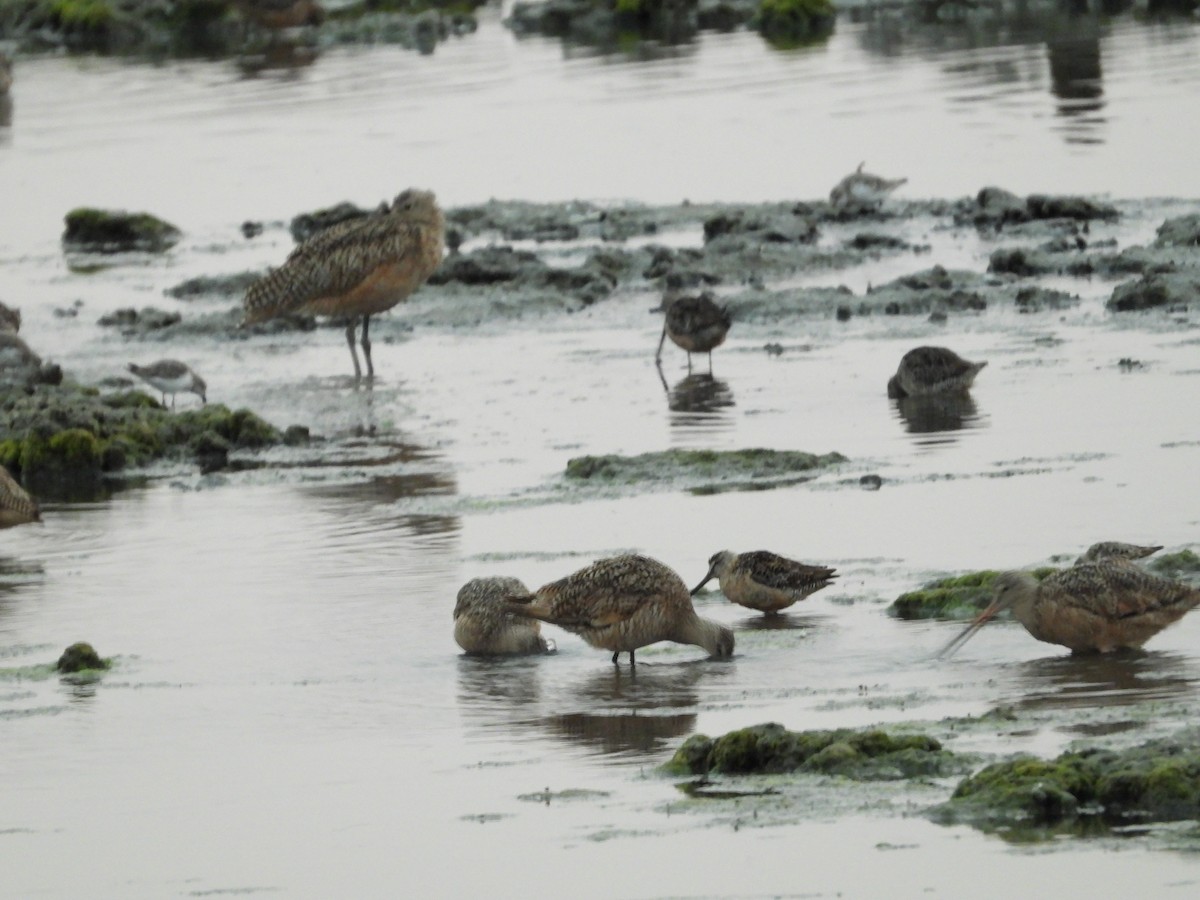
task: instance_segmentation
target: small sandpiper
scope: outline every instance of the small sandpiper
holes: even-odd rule
[[[732,602],[768,614],[775,614],[830,584],[837,577],[835,568],[801,563],[767,551],[754,551],[736,554],[726,550],[714,554],[709,561],[709,569],[703,580],[690,592],[694,595],[713,578],[718,578],[722,593]]]
[[[162,359],[145,366],[129,363],[128,370],[161,392],[163,405],[166,406],[166,395],[171,394],[171,409],[175,407],[175,394],[182,392],[191,392],[197,394],[203,403],[206,403],[206,382],[184,363],[174,359]]]
[[[1162,549],[1162,545],[1137,545],[1129,543],[1113,541],[1094,542],[1074,563],[1078,565],[1103,559],[1117,559],[1132,560],[1144,558],[1153,554]]]
[[[909,351],[903,356],[896,372],[887,382],[887,396],[892,399],[908,397],[918,397],[969,390],[980,370],[986,366],[987,362],[969,362],[947,348],[928,346],[922,346]]]
[[[453,613],[454,625],[454,639],[468,655],[512,655],[546,653],[554,650],[554,644],[541,636],[539,621],[515,616],[506,609],[505,602],[508,597],[529,595],[528,589],[520,580],[511,577],[496,576],[473,578],[460,588]]]
[[[865,162],[859,164],[855,172],[844,177],[830,192],[830,201],[835,209],[843,210],[873,211],[878,209],[890,193],[907,182],[907,178],[889,179],[863,171]]]
[[[663,345],[668,336],[676,345],[687,352],[689,371],[691,368],[691,353],[704,352],[708,354],[710,373],[712,369],[711,351],[722,344],[726,338],[732,321],[727,309],[716,303],[711,293],[704,292],[698,295],[688,295],[665,299],[659,309],[665,310],[663,330],[655,357],[656,363],[660,365]]]

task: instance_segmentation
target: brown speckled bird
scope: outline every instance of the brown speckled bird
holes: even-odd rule
[[[1151,555],[1162,549],[1162,545],[1152,546],[1113,541],[1106,541],[1093,544],[1075,561],[1076,565],[1095,561],[1106,558],[1131,560],[1143,558]]]
[[[769,614],[775,614],[830,584],[837,576],[834,568],[805,564],[765,551],[754,551],[738,554],[726,550],[714,554],[709,561],[709,569],[705,577],[690,593],[695,594],[714,577],[718,578],[722,593],[733,603]]]
[[[4,467],[0,465],[0,530],[27,523],[41,521],[39,506],[16,481]]]
[[[656,363],[661,361],[662,348],[667,336],[679,347],[687,352],[689,370],[692,352],[704,352],[708,354],[710,373],[712,366],[711,351],[723,343],[729,331],[732,320],[726,308],[717,304],[708,291],[695,296],[680,296],[669,300],[665,298],[661,309],[665,308],[664,324],[656,354]]]
[[[922,346],[909,351],[903,356],[896,373],[887,382],[887,397],[897,399],[910,396],[917,397],[966,390],[970,388],[980,370],[986,366],[986,362],[969,362],[947,348],[927,346]]]
[[[571,575],[542,587],[532,594],[510,598],[508,605],[513,613],[557,625],[580,636],[591,646],[613,652],[612,660],[615,665],[621,652],[628,652],[631,666],[635,664],[635,649],[664,640],[700,646],[715,658],[731,657],[734,649],[734,633],[723,624],[697,616],[685,584],[673,570],[660,562],[640,555],[623,555],[600,560]]]
[[[428,278],[442,261],[445,221],[432,192],[409,188],[397,196],[389,210],[338,224],[319,232],[295,248],[284,264],[249,287],[244,300],[244,325],[249,325],[287,313],[349,317],[346,334],[358,380],[363,377],[354,343],[357,320],[362,320],[361,343],[366,360],[368,379],[374,376],[368,332],[370,316],[387,310],[409,297]]]
[[[1036,640],[1063,645],[1076,652],[1104,653],[1125,648],[1139,648],[1150,638],[1200,604],[1200,589],[1149,574],[1121,557],[1072,566],[1049,575],[1040,582],[1027,572],[1015,571],[1000,573],[993,582],[994,598],[990,605],[961,633],[943,649],[941,656],[957,649],[988,620],[1006,607]]]
[[[510,655],[544,653],[553,649],[553,643],[540,636],[540,622],[515,616],[506,609],[505,601],[507,597],[528,595],[528,589],[520,580],[510,577],[496,576],[471,579],[459,589],[453,614],[454,624],[454,639],[466,653],[474,655]]]

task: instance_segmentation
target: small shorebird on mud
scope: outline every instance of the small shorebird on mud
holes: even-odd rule
[[[158,390],[162,395],[162,404],[166,406],[166,395],[171,394],[171,409],[175,407],[175,394],[182,392],[191,392],[197,394],[203,403],[206,403],[206,382],[184,363],[173,359],[162,359],[145,366],[129,363],[126,369]]]
[[[317,233],[294,249],[284,264],[250,286],[244,298],[244,326],[289,313],[348,317],[346,336],[358,381],[363,376],[355,346],[355,326],[362,319],[361,340],[369,380],[374,374],[368,331],[370,316],[386,311],[406,299],[425,282],[442,261],[445,228],[443,215],[432,192],[409,188],[397,196],[389,209],[338,224]]]
[[[1096,561],[1104,558],[1131,560],[1143,558],[1151,555],[1162,549],[1162,545],[1153,546],[1145,545],[1138,545],[1114,541],[1106,541],[1093,544],[1075,561],[1076,565]]]
[[[612,660],[615,665],[621,652],[628,652],[631,666],[635,664],[635,649],[664,640],[700,646],[714,658],[729,658],[734,650],[734,633],[723,624],[697,616],[685,583],[673,570],[658,561],[639,555],[622,555],[601,560],[562,579],[543,586],[532,594],[514,595],[508,599],[508,607],[513,613],[553,624],[579,635],[591,646],[613,652]]]
[[[732,320],[726,308],[717,304],[708,291],[694,296],[679,296],[669,299],[665,297],[659,309],[665,310],[663,330],[655,357],[656,363],[661,364],[662,349],[667,336],[676,345],[687,352],[689,371],[691,367],[691,353],[707,352],[710,373],[712,369],[711,351],[723,343],[728,333]]]
[[[947,348],[928,346],[922,346],[909,351],[903,356],[896,372],[887,382],[887,397],[894,399],[928,396],[938,394],[965,391],[970,388],[980,370],[986,366],[986,362],[969,362]]]
[[[37,503],[16,481],[4,467],[0,465],[0,530],[23,524],[41,521],[40,511]]]
[[[871,211],[878,209],[890,193],[907,182],[907,178],[888,179],[863,171],[865,162],[859,164],[855,172],[844,177],[830,192],[830,202],[836,209]]]
[[[734,555],[731,551],[721,551],[710,557],[708,574],[690,593],[695,594],[714,577],[718,578],[722,593],[733,603],[769,614],[775,614],[830,584],[837,577],[835,568],[803,564],[767,551],[753,551]]]
[[[509,655],[542,653],[552,651],[555,646],[541,636],[539,621],[519,618],[508,611],[505,605],[506,598],[528,594],[528,588],[517,578],[497,576],[476,578],[469,581],[460,588],[453,613],[454,625],[454,639],[466,653],[474,655]]]
[[[1038,640],[1062,645],[1077,653],[1104,653],[1127,648],[1138,648],[1150,638],[1200,604],[1200,589],[1152,575],[1121,558],[1111,558],[1072,566],[1049,575],[1040,582],[1027,572],[1015,571],[1000,573],[993,582],[994,600],[965,630],[945,646],[939,655],[944,656],[962,646],[985,622],[1002,610],[1011,608],[1015,618]]]

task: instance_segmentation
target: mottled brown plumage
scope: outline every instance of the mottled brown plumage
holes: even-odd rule
[[[656,353],[656,362],[660,362],[663,345],[668,336],[678,347],[687,351],[690,370],[692,352],[704,352],[708,354],[710,372],[712,367],[711,351],[723,343],[731,325],[731,318],[726,308],[717,304],[709,292],[694,296],[680,296],[670,300],[664,300],[665,313],[663,330]]]
[[[734,603],[769,614],[775,614],[830,584],[837,576],[834,568],[805,564],[765,551],[754,551],[738,554],[726,550],[714,554],[709,561],[709,569],[705,577],[690,593],[695,594],[714,577],[718,578],[722,593]]]
[[[635,649],[664,640],[701,646],[713,657],[726,658],[733,654],[734,636],[731,630],[717,622],[697,616],[685,584],[674,571],[660,562],[640,555],[623,555],[600,560],[569,576],[542,587],[532,594],[510,601],[509,607],[514,613],[554,624],[581,636],[591,646],[612,651],[615,665],[621,652],[627,652],[633,666]]]
[[[343,222],[314,235],[294,249],[284,264],[251,286],[244,299],[244,324],[253,324],[287,313],[348,317],[347,336],[357,379],[362,374],[354,344],[356,320],[362,319],[361,342],[366,360],[368,378],[374,375],[368,332],[370,316],[391,309],[418,289],[442,261],[445,221],[432,192],[410,189],[400,193],[387,211]]]
[[[22,487],[12,477],[5,467],[0,466],[0,530],[27,523],[41,521],[39,506]]]
[[[1093,544],[1074,562],[1077,565],[1105,558],[1122,559],[1130,560],[1144,558],[1162,549],[1162,545],[1153,546],[1139,545],[1114,541],[1106,541]]]
[[[1068,647],[1074,652],[1108,652],[1125,648],[1137,648],[1200,603],[1200,589],[1152,575],[1122,558],[1109,558],[1073,566],[1053,573],[1040,582],[1024,571],[1003,572],[993,581],[994,599],[972,624],[944,648],[943,655],[957,649],[987,621],[1003,609],[1011,608],[1014,616],[1035,639]]]
[[[986,362],[969,362],[947,348],[923,346],[909,351],[903,356],[896,373],[887,382],[887,394],[889,398],[917,397],[969,389],[981,369],[986,366]]]
[[[528,595],[528,588],[517,578],[497,576],[471,579],[459,589],[453,614],[455,640],[466,653],[476,655],[505,655],[547,653],[554,645],[541,637],[539,621],[515,616],[506,609],[505,601],[507,597]]]
[[[836,209],[859,209],[867,211],[877,209],[892,191],[906,183],[908,178],[888,179],[864,171],[865,161],[860,163],[855,172],[844,177],[830,192],[830,202]]]

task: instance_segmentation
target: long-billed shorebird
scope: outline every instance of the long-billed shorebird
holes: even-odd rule
[[[855,172],[844,177],[830,192],[830,202],[836,209],[850,209],[873,210],[878,208],[890,193],[907,182],[907,178],[889,179],[863,171],[866,161],[860,163]]]
[[[638,555],[623,555],[600,560],[562,579],[543,586],[533,593],[509,598],[508,607],[515,614],[554,624],[581,636],[591,646],[613,652],[612,660],[615,665],[621,652],[628,652],[630,664],[635,665],[635,649],[664,640],[700,646],[714,658],[729,658],[734,651],[734,634],[728,627],[697,615],[685,583],[672,569],[653,559]]]
[[[0,466],[0,530],[27,523],[41,521],[40,511],[37,503],[14,479],[4,466]]]
[[[1126,648],[1139,648],[1150,638],[1200,604],[1200,589],[1153,575],[1131,564],[1127,559],[1114,558],[1076,565],[1049,575],[1040,582],[1024,571],[1001,572],[993,582],[994,598],[988,607],[941,651],[942,656],[959,648],[986,622],[1002,610],[1011,608],[1015,617],[1036,640],[1063,645],[1078,653],[1094,652],[1103,653]]]
[[[970,388],[979,372],[988,363],[967,361],[953,351],[942,347],[922,346],[911,350],[904,354],[896,372],[887,382],[887,396],[893,399],[928,396],[937,394],[964,391]]]
[[[389,209],[338,224],[317,233],[294,249],[284,264],[250,286],[244,298],[244,325],[254,324],[289,312],[349,318],[346,333],[357,380],[363,378],[355,346],[355,327],[361,319],[361,342],[369,379],[374,375],[368,331],[370,317],[394,307],[418,289],[440,264],[443,254],[445,223],[433,193],[410,188],[397,196]]]
[[[691,594],[695,594],[714,577],[718,579],[722,593],[733,603],[769,614],[775,614],[830,584],[837,577],[835,568],[801,563],[767,551],[753,551],[737,554],[726,550],[714,554],[709,561],[709,569],[703,580],[692,589]]]
[[[509,655],[543,653],[553,649],[553,644],[541,636],[539,621],[515,616],[506,609],[505,598],[528,594],[528,589],[520,580],[511,577],[496,576],[473,578],[460,588],[453,613],[454,625],[454,639],[466,653],[476,655]]]
[[[709,291],[697,295],[684,295],[671,299],[665,298],[661,307],[665,312],[663,330],[655,356],[656,363],[660,363],[664,342],[668,336],[676,345],[687,352],[689,371],[691,367],[691,354],[703,352],[708,354],[710,373],[712,368],[711,351],[724,342],[730,328],[732,320],[726,308],[716,303]]]
[[[1092,544],[1075,562],[1076,565],[1096,561],[1104,558],[1131,560],[1143,558],[1151,555],[1162,549],[1162,545],[1137,545],[1129,543],[1114,541],[1105,541]]]
[[[200,397],[202,403],[206,403],[206,382],[183,362],[172,359],[162,359],[145,366],[129,363],[127,370],[158,390],[162,395],[162,402],[165,407],[167,394],[171,395],[171,409],[175,408],[175,394],[190,392]]]

